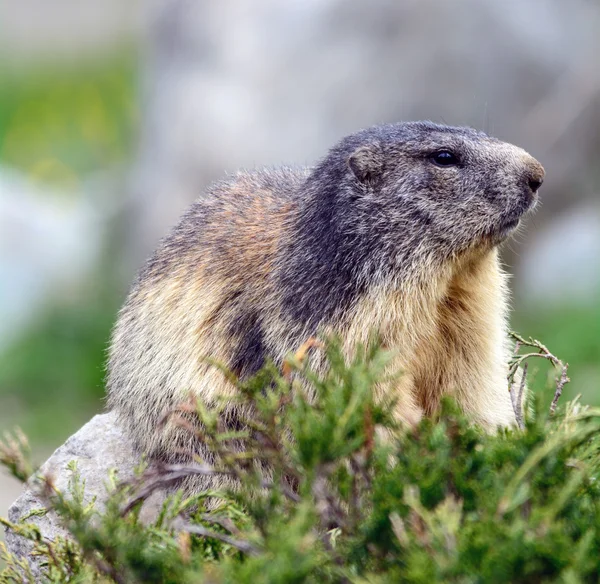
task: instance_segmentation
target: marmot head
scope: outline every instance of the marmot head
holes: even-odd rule
[[[535,206],[545,173],[541,164],[522,149],[468,128],[443,126],[428,122],[410,122],[375,127],[357,133],[342,140],[314,172],[318,177],[320,169],[338,169],[335,176],[329,176],[338,183],[335,205],[346,233],[369,234],[368,239],[376,238],[395,258],[388,256],[388,261],[405,261],[409,253],[417,248],[449,258],[473,248],[498,245],[514,231],[523,215]]]

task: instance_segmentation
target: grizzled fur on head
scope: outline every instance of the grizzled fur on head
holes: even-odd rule
[[[536,191],[544,176],[544,171],[540,164],[524,151],[469,128],[452,127],[423,122],[414,122],[375,127],[350,136],[341,141],[318,166],[307,182],[327,191],[326,202],[337,207],[345,230],[359,234],[369,232],[369,240],[378,233],[386,235],[392,266],[407,261],[412,249],[405,246],[407,236],[416,242],[428,240],[433,252],[446,259],[473,247],[498,243],[507,236],[519,220],[537,201]],[[456,163],[446,166],[436,164],[433,157],[440,152],[447,152],[456,157]]]
[[[297,224],[298,235],[286,254],[286,267],[283,278],[288,295],[287,305],[298,317],[307,308],[312,319],[319,320],[344,306],[367,286],[382,280],[405,281],[411,274],[418,278],[423,266],[447,262],[474,248],[489,248],[506,238],[537,199],[536,191],[545,174],[541,165],[521,149],[468,128],[443,126],[426,122],[412,122],[374,127],[349,136],[336,145],[313,171],[304,184]],[[440,167],[433,158],[438,152],[447,152],[456,158],[456,164]]]
[[[240,173],[214,186],[190,208],[141,271],[121,311],[113,333],[108,370],[109,405],[141,450],[158,459],[177,460],[194,451],[206,458],[210,456],[189,432],[163,418],[191,394],[208,402],[233,395],[235,388],[207,358],[217,361],[243,377],[254,374],[269,356],[278,365],[310,337],[323,332],[341,337],[348,356],[374,333],[396,356],[390,370],[404,372],[394,389],[398,402],[393,416],[410,424],[435,411],[441,396],[451,394],[472,418],[489,427],[511,424],[514,415],[506,387],[506,320],[507,291],[496,248],[535,203],[544,172],[539,163],[521,149],[470,129],[419,122],[378,126],[344,138],[312,169],[283,168]],[[226,411],[226,423],[235,428],[241,414],[234,406]],[[312,366],[325,366],[317,351]]]

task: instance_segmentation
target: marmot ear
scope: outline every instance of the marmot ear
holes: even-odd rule
[[[375,181],[383,170],[383,162],[384,160],[383,151],[380,144],[376,142],[364,145],[356,149],[350,156],[348,160],[348,166],[359,181],[363,183]]]

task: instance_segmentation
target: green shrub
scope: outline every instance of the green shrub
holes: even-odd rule
[[[49,582],[286,583],[290,582],[417,583],[448,582],[596,582],[600,571],[600,462],[599,446],[600,411],[571,402],[551,415],[530,403],[521,428],[489,435],[468,423],[450,400],[444,401],[438,418],[425,420],[414,430],[398,429],[390,418],[391,399],[374,400],[371,388],[382,377],[388,356],[377,348],[362,351],[347,365],[336,342],[328,345],[329,373],[321,378],[293,359],[294,374],[281,374],[270,364],[245,384],[237,381],[239,399],[254,410],[245,430],[226,433],[217,416],[222,405],[196,407],[203,429],[201,437],[218,456],[219,464],[168,465],[144,469],[136,480],[118,487],[113,476],[114,493],[102,515],[83,504],[82,487],[74,467],[69,496],[55,492],[47,481],[42,494],[61,517],[73,540],[41,541],[34,527],[8,525],[36,541],[36,550],[47,558]],[[185,473],[225,473],[237,480],[240,488],[215,490],[187,498],[179,492],[169,498],[154,525],[143,525],[137,517],[141,502],[154,489]],[[2,447],[2,461],[23,479],[28,468],[15,441]],[[18,564],[4,552],[8,565],[0,576],[0,582],[21,582]],[[259,461],[268,465],[272,472],[261,474]],[[307,386],[314,395],[310,404],[303,391]],[[380,428],[394,437],[381,441]]]

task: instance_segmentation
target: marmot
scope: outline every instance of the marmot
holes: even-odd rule
[[[180,427],[158,424],[164,414],[186,399],[190,391],[206,400],[235,390],[218,369],[206,362],[209,356],[243,377],[256,373],[267,357],[279,364],[311,337],[324,332],[340,335],[348,352],[374,334],[397,355],[393,368],[404,371],[397,385],[396,419],[411,424],[435,412],[443,395],[450,393],[473,420],[489,428],[513,424],[515,418],[506,382],[508,354],[506,277],[499,263],[497,247],[516,229],[523,215],[535,205],[545,169],[524,150],[469,128],[443,126],[424,121],[377,126],[343,138],[314,168],[284,168],[243,172],[215,185],[189,209],[141,271],[121,312],[113,334],[108,369],[109,403],[141,451],[158,460],[177,460],[183,446],[191,446]]]

